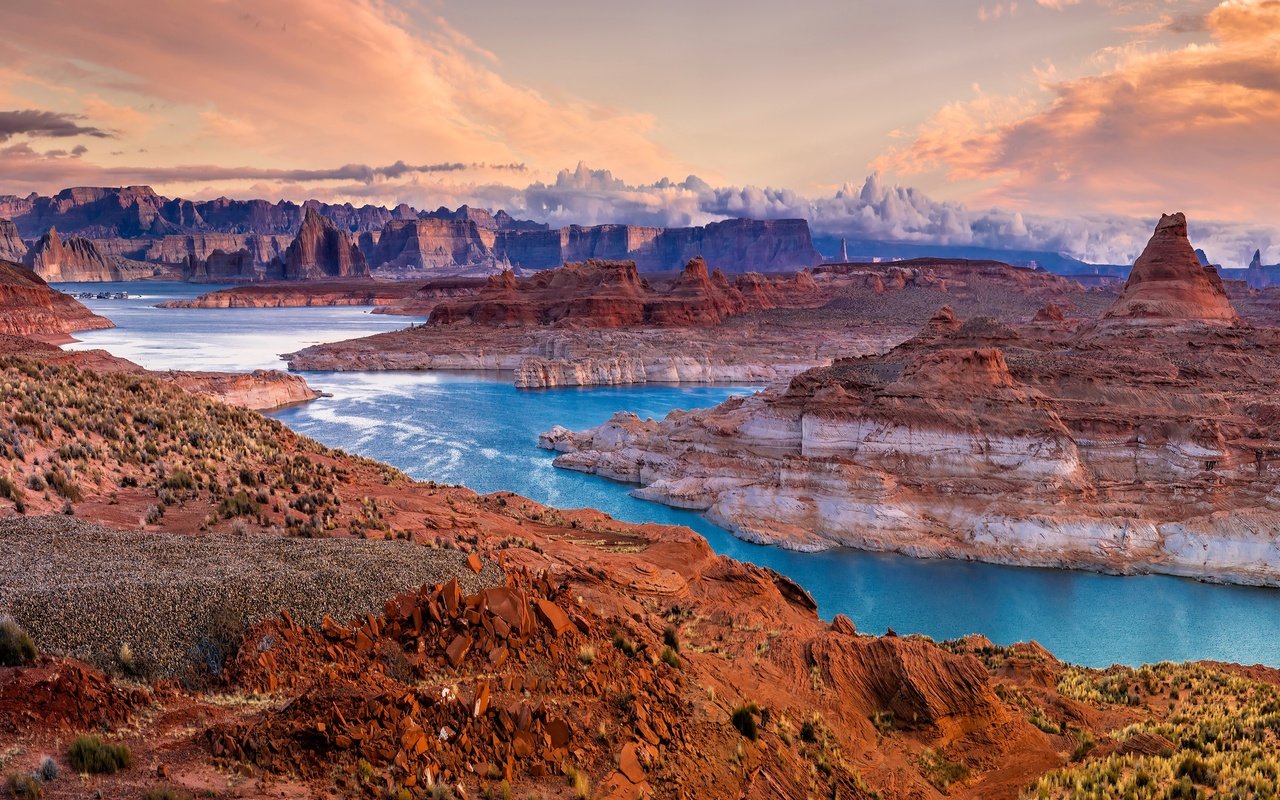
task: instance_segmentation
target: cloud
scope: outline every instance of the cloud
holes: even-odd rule
[[[1178,206],[1199,217],[1269,221],[1275,182],[1280,176],[1280,148],[1275,147],[1275,132],[1280,126],[1280,0],[1226,0],[1202,18],[1211,41],[1170,50],[1123,49],[1112,52],[1113,65],[1100,74],[1067,80],[1044,79],[1041,91],[1048,94],[1048,103],[1040,95],[994,98],[983,95],[944,107],[916,131],[910,143],[889,149],[874,162],[875,168],[903,176],[939,171],[952,181],[983,183],[987,190],[975,196],[979,202],[1064,210],[1092,206],[1106,212],[1139,215],[1154,201]]]
[[[0,142],[6,141],[17,135],[25,135],[33,137],[65,138],[79,136],[87,136],[99,138],[110,138],[113,134],[99,128],[78,123],[83,117],[75,115],[44,110],[26,109],[22,110],[0,111]]]
[[[654,174],[678,162],[650,136],[655,121],[648,115],[523,86],[499,75],[496,59],[440,18],[426,18],[381,0],[226,0],[210,3],[154,3],[147,0],[84,0],[75,4],[75,24],[67,25],[65,5],[45,0],[6,0],[4,16],[9,53],[0,53],[0,66],[18,64],[25,84],[39,87],[54,108],[68,108],[91,97],[106,98],[117,112],[137,110],[128,123],[129,145],[148,148],[156,164],[205,163],[256,163],[305,168],[347,163],[354,146],[366,163],[522,163],[545,173],[582,158],[613,165],[629,174]],[[127,46],[122,46],[121,20],[128,20]]]

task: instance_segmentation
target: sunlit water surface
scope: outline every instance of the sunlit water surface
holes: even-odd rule
[[[524,391],[513,388],[509,376],[435,373],[307,373],[308,382],[333,396],[271,414],[292,428],[333,446],[393,464],[419,478],[466,485],[480,492],[509,490],[558,507],[597,507],[623,520],[688,525],[704,535],[718,552],[775,569],[802,584],[818,601],[823,618],[844,612],[865,631],[921,632],[942,640],[977,631],[1002,644],[1034,638],[1065,660],[1096,666],[1172,660],[1215,659],[1280,666],[1280,590],[1211,585],[1167,576],[1115,577],[1082,572],[1017,568],[958,561],[924,560],[846,550],[804,554],[744,543],[694,513],[634,499],[624,485],[551,467],[552,454],[536,448],[537,434],[557,424],[578,428],[599,424],[619,409],[658,419],[671,409],[707,406],[754,387],[682,385]],[[414,320],[368,313],[362,308],[163,310],[151,307],[162,299],[193,296],[204,288],[180,284],[62,284],[70,291],[127,291],[141,298],[83,301],[118,324],[116,329],[79,334],[78,348],[100,347],[154,369],[247,369],[283,366],[276,356],[313,343],[338,340],[401,327]]]

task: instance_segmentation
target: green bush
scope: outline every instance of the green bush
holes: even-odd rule
[[[37,651],[33,642],[29,635],[12,620],[7,618],[0,618],[0,667],[10,667],[23,666],[31,663],[36,659]]]
[[[105,742],[97,736],[81,735],[74,740],[68,752],[68,760],[73,768],[82,773],[102,773],[111,774],[129,767],[131,763],[131,752],[126,745],[113,745]]]

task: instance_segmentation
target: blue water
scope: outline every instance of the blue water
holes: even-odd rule
[[[1213,659],[1280,666],[1280,590],[1213,585],[1163,576],[1117,577],[1081,572],[1006,567],[968,562],[924,560],[846,550],[804,554],[744,543],[693,513],[634,499],[624,485],[551,467],[552,454],[536,448],[537,434],[556,424],[577,428],[598,424],[619,409],[657,418],[671,409],[711,405],[751,387],[657,386],[521,391],[511,387],[509,377],[437,373],[307,373],[309,382],[334,396],[273,414],[292,428],[333,446],[393,464],[419,478],[463,484],[481,492],[508,490],[560,507],[597,507],[622,520],[688,525],[706,537],[717,552],[772,568],[796,580],[814,595],[824,619],[843,612],[865,631],[920,632],[942,640],[977,631],[1000,644],[1035,638],[1063,659],[1093,666],[1173,660]],[[86,302],[121,326],[114,330],[79,334],[80,347],[99,346],[153,368],[251,368],[280,365],[271,356],[316,341],[329,341],[405,325],[408,319],[365,314],[363,309],[149,310],[150,300]],[[193,286],[148,284],[149,295],[192,296]]]

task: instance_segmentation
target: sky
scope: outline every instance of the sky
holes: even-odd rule
[[[794,0],[790,4],[749,0],[500,2],[490,0],[4,0],[0,19],[0,194],[52,193],[66,186],[148,184],[169,196],[307,199],[426,207],[472,203],[554,223],[698,224],[726,216],[805,217],[818,233],[864,238],[1057,250],[1094,261],[1124,263],[1137,254],[1161,212],[1185,211],[1197,244],[1228,266],[1243,266],[1257,246],[1268,264],[1280,261],[1276,200],[1280,165],[1280,0]]]

